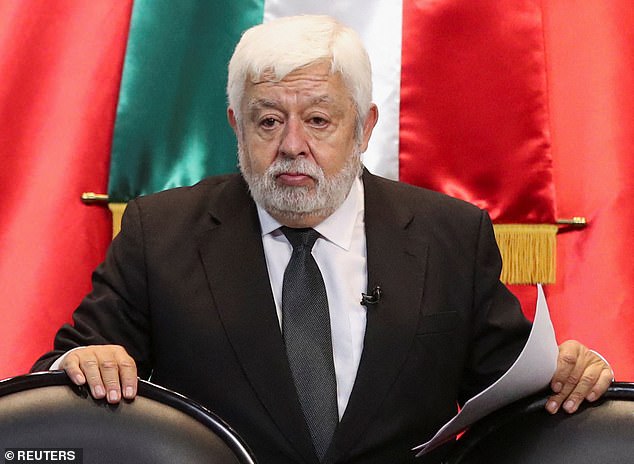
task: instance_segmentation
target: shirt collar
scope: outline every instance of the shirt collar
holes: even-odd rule
[[[359,217],[363,218],[364,206],[364,196],[363,183],[358,176],[354,181],[349,193],[344,201],[336,211],[318,225],[314,227],[325,239],[346,250],[350,248],[355,226]],[[278,230],[282,225],[257,203],[256,206],[262,232],[262,236],[269,234]]]

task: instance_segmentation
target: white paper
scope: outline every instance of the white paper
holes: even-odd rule
[[[468,401],[457,415],[440,429],[431,440],[414,448],[418,452],[417,457],[450,440],[476,421],[494,411],[519,399],[542,390],[549,384],[556,369],[557,364],[558,348],[544,293],[542,287],[538,284],[538,294],[535,317],[529,337],[524,348],[515,362],[500,379],[479,394]]]

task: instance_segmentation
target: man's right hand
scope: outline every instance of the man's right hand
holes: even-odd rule
[[[132,400],[137,394],[137,370],[135,361],[121,345],[94,345],[75,349],[66,354],[59,367],[64,370],[73,382],[78,385],[83,385],[87,383],[94,398],[99,399],[106,398],[109,403],[117,403],[123,398]]]

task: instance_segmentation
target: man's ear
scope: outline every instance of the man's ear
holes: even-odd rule
[[[365,152],[367,148],[372,132],[378,120],[378,108],[375,104],[371,104],[363,124],[363,131],[362,138],[360,146],[361,152]]]
[[[228,121],[230,125],[233,129],[237,137],[238,135],[238,126],[236,116],[234,111],[231,107],[227,107],[227,115]]]

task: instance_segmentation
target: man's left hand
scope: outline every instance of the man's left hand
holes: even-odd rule
[[[590,402],[596,401],[606,391],[613,380],[613,372],[610,366],[598,355],[577,341],[569,340],[559,345],[559,352],[556,371],[551,381],[551,388],[555,394],[550,397],[546,404],[547,411],[554,415],[560,408],[569,413],[574,413],[585,399]]]

